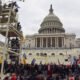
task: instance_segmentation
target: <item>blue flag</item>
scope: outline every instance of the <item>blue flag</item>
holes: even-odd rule
[[[33,66],[35,63],[36,59],[33,59],[31,63]]]

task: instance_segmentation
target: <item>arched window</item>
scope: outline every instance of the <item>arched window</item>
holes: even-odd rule
[[[68,60],[69,59],[65,59],[66,63]]]
[[[55,53],[50,54],[53,56],[55,56]]]
[[[30,57],[32,54],[33,53],[29,53]]]
[[[46,38],[43,38],[43,47],[46,47]]]
[[[44,56],[47,56],[47,53],[44,53]]]
[[[58,54],[61,55],[63,55],[63,53]]]
[[[39,53],[36,53],[37,56],[39,56]]]
[[[62,47],[62,37],[58,37],[58,43],[59,47]]]
[[[40,38],[37,38],[37,47],[40,47]]]

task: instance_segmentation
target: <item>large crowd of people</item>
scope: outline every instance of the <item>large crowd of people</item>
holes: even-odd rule
[[[64,65],[59,63],[58,65],[54,63],[53,65],[53,63],[47,64],[42,64],[42,63],[41,61],[39,65],[37,64],[35,64],[35,60],[33,60],[31,64],[24,64],[18,63],[20,64],[14,63],[10,63],[9,65],[7,61],[5,61],[4,65],[5,63],[4,69],[4,73],[5,75],[8,74],[10,75],[6,76],[4,80],[80,80],[80,55],[78,59],[75,59],[74,63],[72,64]]]

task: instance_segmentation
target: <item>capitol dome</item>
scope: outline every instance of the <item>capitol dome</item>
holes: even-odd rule
[[[53,9],[51,4],[49,11],[49,14],[46,16],[41,24],[41,28],[39,29],[39,33],[64,33],[65,31],[63,27],[62,28],[63,25],[60,20],[53,12]]]

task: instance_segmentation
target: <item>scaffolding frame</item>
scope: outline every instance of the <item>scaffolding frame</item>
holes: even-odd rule
[[[5,60],[5,55],[8,54],[8,52],[11,52],[19,56],[19,53],[17,53],[9,49],[8,49],[8,37],[16,37],[16,36],[20,38],[20,40],[22,42],[23,39],[23,34],[15,28],[14,28],[14,26],[12,26],[10,21],[12,16],[11,14],[13,13],[13,14],[16,14],[13,12],[12,5],[11,5],[10,9],[8,9],[9,11],[8,14],[5,11],[4,14],[1,12],[0,16],[2,16],[2,15],[8,15],[8,20],[7,23],[4,23],[4,24],[0,24],[1,25],[1,28],[0,28],[0,34],[2,34],[3,36],[5,36],[5,45],[4,45],[4,48],[3,48],[4,50],[2,50],[3,51],[3,55],[2,56],[3,56],[3,59],[2,59],[2,66],[1,66],[1,80],[3,80],[3,76],[4,76],[4,60]],[[4,28],[2,27],[3,25],[6,25],[6,28]],[[20,52],[21,52],[21,46],[20,46]],[[1,19],[0,19],[0,23],[1,23]],[[10,35],[10,34],[14,34],[14,35]],[[17,23],[18,21],[15,22]],[[3,9],[2,9],[3,10]],[[9,35],[10,35],[10,36]]]

